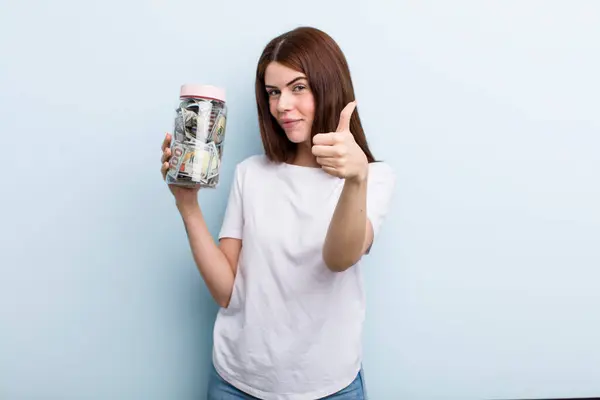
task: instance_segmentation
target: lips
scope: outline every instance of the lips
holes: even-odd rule
[[[300,119],[284,119],[286,120],[281,120],[281,124],[284,128],[291,127],[297,124],[297,123],[301,121]]]

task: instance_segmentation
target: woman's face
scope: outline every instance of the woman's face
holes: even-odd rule
[[[281,64],[277,62],[271,62],[268,66],[265,73],[265,89],[268,93],[270,113],[277,121],[284,131],[289,140],[294,143],[303,143],[311,140],[311,134],[314,117],[314,97],[310,89],[309,82],[304,74]]]

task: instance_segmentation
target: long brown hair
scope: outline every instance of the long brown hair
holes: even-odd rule
[[[268,65],[275,61],[305,74],[315,99],[315,113],[311,137],[318,133],[326,133],[335,131],[339,121],[341,111],[350,102],[355,100],[355,95],[347,60],[337,43],[326,32],[310,27],[299,27],[272,39],[265,48],[258,62],[255,87],[261,137],[266,155],[269,160],[277,162],[288,162],[296,153],[296,144],[288,140],[283,130],[270,113],[268,96],[265,87],[265,73]],[[355,140],[365,154],[369,163],[374,162],[375,158],[370,151],[357,109],[354,110],[350,122],[350,128]]]

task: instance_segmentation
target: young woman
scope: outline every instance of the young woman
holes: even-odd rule
[[[315,28],[298,28],[274,39],[266,46],[259,60],[256,78],[256,96],[261,135],[265,154],[252,156],[237,164],[218,244],[212,239],[197,201],[197,190],[170,186],[186,229],[195,262],[211,294],[220,306],[214,329],[213,372],[209,386],[208,399],[364,399],[361,363],[361,340],[365,301],[360,265],[361,259],[368,252],[388,210],[394,185],[394,175],[388,164],[376,162],[368,146],[356,106],[350,73],[343,53],[330,36]],[[163,180],[169,164],[171,135],[167,134],[163,143],[162,170]]]

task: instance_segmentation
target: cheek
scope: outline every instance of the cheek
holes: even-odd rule
[[[305,96],[302,100],[300,104],[300,109],[301,109],[304,116],[308,119],[313,120],[314,118],[314,113],[315,107],[314,100],[312,96]]]

